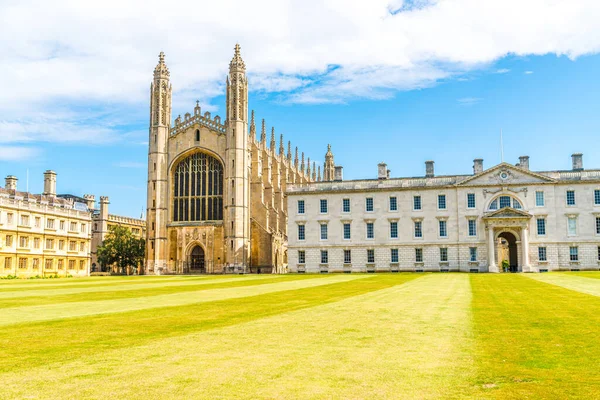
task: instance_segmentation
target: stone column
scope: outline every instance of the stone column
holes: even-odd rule
[[[494,233],[494,228],[490,225],[488,228],[488,272],[492,272],[495,273],[499,272],[498,268],[496,264],[495,248]]]
[[[522,256],[523,260],[522,271],[525,272],[532,272],[532,271],[529,260],[529,239],[528,235],[529,235],[528,227],[526,225],[522,230],[522,238],[521,242],[522,248]]]

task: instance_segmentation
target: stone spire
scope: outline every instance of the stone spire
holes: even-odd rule
[[[302,152],[301,155],[301,162],[300,167],[302,172],[304,173],[305,169],[305,159],[304,152]]]
[[[321,166],[318,166],[318,170],[317,181],[319,181],[320,183],[321,179]]]
[[[245,64],[242,58],[241,59],[240,45],[236,43],[234,50],[234,55],[230,63],[230,71],[245,71]]]
[[[281,134],[280,137],[279,155],[279,156],[283,157],[285,151],[283,141],[283,134]]]
[[[292,158],[291,145],[291,141],[288,141],[287,152],[287,159],[290,164],[291,164]]]
[[[154,78],[157,79],[169,79],[170,73],[167,66],[165,62],[165,57],[164,52],[161,51],[159,55],[159,61],[157,65],[154,70]]]
[[[310,157],[308,157],[307,163],[307,167],[306,171],[307,175],[309,178],[310,180],[311,170],[311,166]]]
[[[273,155],[274,155],[276,150],[275,131],[274,127],[272,127],[270,143],[270,149]]]
[[[252,110],[251,113],[250,131],[249,135],[255,140],[256,138],[256,134],[255,117],[254,110]]]
[[[296,145],[295,150],[294,166],[297,170],[299,161],[298,156],[298,148]]]
[[[262,119],[262,123],[260,140],[261,144],[265,145],[266,147],[266,126],[265,119]]]
[[[335,169],[334,157],[331,150],[331,146],[332,145],[328,144],[327,151],[325,156],[325,160],[323,178],[324,181],[334,181]]]
[[[316,181],[316,164],[314,161],[313,163],[312,176],[312,180],[313,182]]]

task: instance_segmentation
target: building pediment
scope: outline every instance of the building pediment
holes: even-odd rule
[[[556,180],[540,174],[506,163],[502,163],[481,172],[458,183],[457,186],[493,186],[517,184],[529,184],[552,183],[556,182]]]
[[[488,213],[483,216],[484,219],[516,219],[514,218],[521,219],[528,219],[532,217],[532,215],[524,211],[512,208],[513,207],[506,207],[489,213]]]

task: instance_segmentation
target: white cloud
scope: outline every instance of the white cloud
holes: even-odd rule
[[[40,152],[38,148],[15,146],[0,146],[0,161],[23,161],[30,160],[38,156]]]
[[[524,74],[529,75],[535,73],[533,71],[527,70],[529,71],[525,71]]]
[[[96,143],[123,139],[109,119],[118,117],[125,121],[146,119],[149,86],[158,51],[165,50],[175,92],[173,115],[190,111],[197,98],[205,109],[223,114],[210,100],[223,93],[224,79],[234,43],[240,41],[250,77],[251,89],[275,94],[283,101],[308,103],[343,102],[358,98],[380,99],[392,96],[396,91],[422,88],[485,66],[509,54],[522,55],[558,54],[572,58],[600,51],[597,22],[600,18],[600,3],[595,0],[552,1],[544,0],[409,0],[320,0],[190,1],[170,1],[168,7],[160,0],[135,1],[109,0],[98,2],[59,0],[42,2],[34,0],[8,0],[0,3],[0,73],[3,78],[3,89],[0,93],[1,142],[48,140],[71,142],[88,133]],[[87,104],[94,108],[110,106],[121,110],[101,124],[79,121],[91,111],[72,104]],[[40,119],[39,114],[60,106],[73,114],[69,117]]]
[[[461,105],[465,106],[469,106],[477,104],[481,102],[482,100],[482,98],[470,97],[465,97],[467,98],[463,98],[457,99],[457,102]]]
[[[499,69],[494,73],[499,74],[505,74],[511,71],[509,70],[511,69],[502,68],[504,69]]]

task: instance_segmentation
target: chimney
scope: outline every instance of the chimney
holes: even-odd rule
[[[573,171],[580,171],[584,169],[583,166],[583,159],[582,161],[583,154],[581,153],[575,153],[573,154],[572,155],[572,167]]]
[[[56,196],[56,174],[53,170],[48,170],[44,172],[44,190],[42,194],[48,196]]]
[[[477,158],[479,159],[474,159],[473,162],[474,162],[473,169],[474,174],[477,174],[483,172],[483,159]]]
[[[529,170],[529,156],[520,156],[519,159],[519,166],[524,169]]]
[[[107,196],[100,196],[100,213],[101,219],[108,219],[108,211],[109,197]]]
[[[16,176],[10,175],[5,178],[5,189],[10,190],[17,190],[17,183],[18,179]]]
[[[341,166],[335,166],[334,169],[334,181],[342,181],[343,179],[343,167]]]
[[[390,176],[389,175],[387,168],[387,164],[383,162],[382,162],[378,164],[378,179],[386,179]]]
[[[94,210],[95,206],[95,197],[94,195],[84,194],[83,198],[86,200],[86,204],[88,209],[90,210]]]
[[[430,160],[429,161],[425,161],[426,171],[426,177],[433,177],[434,175],[434,161]]]

